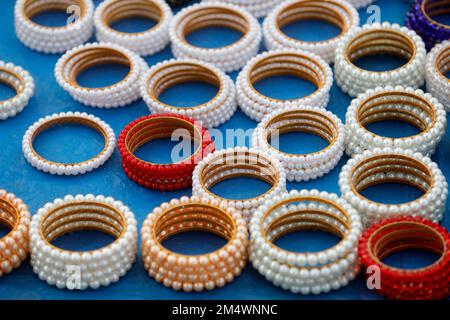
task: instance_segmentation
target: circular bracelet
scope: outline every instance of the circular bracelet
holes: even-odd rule
[[[57,199],[41,208],[32,218],[30,234],[31,264],[35,273],[44,281],[61,289],[77,290],[94,289],[117,282],[131,267],[136,258],[137,235],[137,224],[133,213],[121,202],[109,197],[89,195],[68,195],[61,199]],[[83,230],[96,230],[113,236],[116,240],[107,246],[95,250],[78,252],[61,249],[52,244],[54,240],[68,233]]]
[[[274,197],[258,208],[252,218],[249,226],[251,238],[249,249],[250,260],[255,268],[270,281],[286,290],[290,290],[294,293],[309,294],[318,294],[328,292],[332,289],[336,290],[345,285],[356,276],[359,270],[357,250],[357,244],[361,233],[362,227],[359,215],[351,206],[335,194],[313,190],[309,191],[305,190],[299,191],[293,189],[290,193]],[[302,253],[287,251],[274,244],[277,239],[289,233],[301,230],[312,230],[310,229],[324,231],[336,235],[341,238],[340,242],[334,246],[321,252],[307,253]]]
[[[282,109],[274,112],[264,117],[254,132],[252,138],[252,145],[263,153],[268,154],[279,160],[284,168],[288,181],[306,181],[320,177],[332,170],[338,163],[344,152],[344,144],[345,140],[344,135],[344,126],[339,118],[327,110],[311,107],[292,107]],[[305,132],[320,136],[330,144],[327,147],[320,151],[308,154],[292,154],[286,153],[278,149],[273,143],[276,142],[280,135],[288,132]]]
[[[264,116],[272,111],[291,106],[313,106],[324,108],[328,105],[329,95],[333,82],[333,73],[330,67],[323,59],[316,55],[307,51],[291,50],[277,50],[260,54],[249,61],[240,73],[236,82],[236,86],[238,103],[244,113],[252,119],[260,122]],[[317,89],[314,93],[302,98],[287,100],[274,99],[264,95],[256,90],[254,84],[269,77],[287,75],[298,77],[306,80],[314,84]]]
[[[446,111],[450,111],[450,79],[445,75],[450,69],[450,41],[446,41],[434,47],[427,57],[426,70],[426,78],[427,90],[443,104]]]
[[[195,119],[202,125],[208,128],[216,127],[230,119],[237,109],[237,105],[235,87],[232,79],[219,69],[210,64],[194,60],[187,59],[177,60],[173,59],[156,64],[150,69],[142,79],[141,86],[141,94],[151,113],[175,113]],[[199,81],[211,84],[218,88],[218,92],[214,98],[203,104],[192,107],[177,107],[166,104],[158,100],[162,92],[175,85],[192,81]]]
[[[142,240],[142,254],[144,265],[150,276],[167,287],[187,292],[196,291],[211,290],[217,287],[222,287],[239,275],[245,266],[247,257],[248,232],[246,224],[240,213],[216,200],[202,199],[194,196],[190,198],[183,196],[180,200],[174,199],[156,208],[147,217],[143,224],[141,232]],[[215,234],[227,240],[227,244],[214,252],[195,256],[178,254],[165,248],[162,243],[165,239],[180,233],[199,230]]]
[[[395,88],[391,87],[370,89],[353,100],[346,114],[346,152],[350,156],[375,148],[382,148],[386,147],[406,149],[410,149],[428,156],[433,154],[437,145],[441,140],[446,130],[446,112],[437,99],[419,89],[405,88],[399,86]],[[419,134],[400,138],[391,138],[378,135],[370,131],[367,126],[373,123],[387,120],[395,120],[408,123],[420,130]]]
[[[398,218],[385,220],[365,231],[359,243],[359,254],[361,263],[364,269],[374,270],[374,266],[379,270],[380,282],[380,288],[375,288],[377,292],[390,299],[413,300],[431,300],[444,299],[450,295],[450,234],[446,229],[425,219],[408,217],[400,217]],[[418,269],[403,269],[389,266],[382,261],[386,257],[398,252],[413,249],[428,251],[439,255],[439,259],[431,265]],[[366,276],[370,276],[373,272],[366,272]]]
[[[195,4],[180,11],[174,18],[171,24],[169,33],[172,45],[172,49],[173,53],[176,58],[189,58],[196,59],[214,64],[225,72],[231,72],[242,68],[249,59],[257,54],[262,38],[262,34],[260,26],[256,18],[244,9],[233,5],[215,2],[213,3],[205,3]],[[197,30],[210,27],[225,27],[241,32],[243,36],[235,43],[219,48],[203,48],[190,44],[186,39],[187,35]]]
[[[22,111],[27,105],[34,92],[34,81],[30,74],[22,68],[11,63],[6,63],[0,60],[0,82],[14,89],[16,93],[14,97],[0,101],[0,120],[4,120],[8,118],[13,117]]]
[[[390,24],[385,22],[381,24],[377,23],[369,24],[353,29],[337,47],[335,61],[335,73],[337,85],[345,92],[354,97],[368,90],[379,86],[398,85],[409,87],[417,88],[423,85],[424,80],[426,53],[425,46],[421,38],[413,31],[395,24]],[[355,65],[354,62],[363,57],[375,54],[385,54],[402,57],[408,60],[406,64],[394,70],[378,72],[365,70]]]
[[[245,9],[251,13],[251,14],[257,18],[261,18],[267,15],[279,2],[278,0],[223,0],[220,2],[232,4]],[[217,2],[217,0],[204,0],[201,2],[206,3]]]
[[[80,46],[69,51],[62,56],[58,61],[55,68],[55,76],[59,85],[73,97],[76,101],[89,106],[101,108],[109,108],[122,107],[140,99],[139,85],[142,74],[146,72],[148,67],[145,61],[135,53],[125,48],[115,44],[107,43],[93,43]],[[123,65],[129,67],[130,71],[124,79],[110,86],[95,88],[82,87],[77,81],[77,76],[85,70],[94,66],[107,63]]]
[[[17,0],[15,5],[14,14],[14,18],[16,34],[19,40],[26,46],[34,50],[45,53],[62,53],[89,40],[93,32],[94,28],[93,16],[94,14],[94,5],[92,0],[75,0],[71,1],[61,0]],[[50,11],[60,11],[65,13],[73,12],[66,25],[59,27],[51,27],[38,24],[32,20],[35,16]]]
[[[94,19],[96,30],[97,41],[115,43],[132,50],[142,56],[151,55],[165,48],[169,43],[169,25],[173,15],[171,9],[165,1],[161,0],[130,0],[125,3],[120,0],[108,0],[102,2],[95,11]],[[142,32],[130,33],[117,31],[111,26],[118,21],[134,17],[142,17],[156,22],[156,25],[150,29]]]
[[[364,225],[370,226],[382,219],[406,215],[422,217],[437,222],[442,219],[448,194],[448,185],[445,177],[437,165],[429,158],[419,153],[415,153],[408,149],[376,148],[371,151],[366,151],[351,158],[342,169],[339,178],[339,184],[342,195],[360,214]],[[425,194],[413,201],[397,204],[386,204],[373,201],[366,198],[360,192],[367,188],[381,183],[399,183],[413,186]]]
[[[184,116],[173,114],[161,114],[141,117],[127,125],[121,133],[118,142],[119,149],[122,159],[122,167],[129,178],[139,184],[147,188],[164,191],[169,191],[178,190],[190,187],[192,184],[192,173],[196,164],[205,156],[209,153],[215,151],[215,146],[208,131],[194,120]],[[197,146],[196,149],[190,157],[170,164],[159,164],[153,163],[137,158],[134,154],[141,146],[150,141],[155,139],[171,137],[181,138],[196,142]]]
[[[268,15],[264,22],[263,27],[265,43],[266,47],[270,50],[279,49],[293,49],[310,51],[320,56],[329,63],[334,62],[335,52],[337,46],[344,36],[359,25],[359,16],[357,10],[350,4],[344,0],[313,1],[305,0],[290,0],[281,3]],[[340,28],[341,32],[338,36],[324,41],[310,42],[300,40],[290,37],[282,31],[283,27],[293,22],[303,20],[319,20],[328,22]]]
[[[434,17],[440,15],[450,13],[450,1],[446,0],[433,1],[427,0],[416,0],[407,15],[406,26],[419,34],[425,42],[427,50],[431,50],[437,43],[450,39],[450,25],[444,24],[434,20]]]
[[[285,192],[286,188],[286,176],[283,168],[278,160],[269,155],[266,155],[257,150],[244,147],[235,147],[217,151],[205,157],[195,168],[192,179],[193,195],[203,198],[224,202],[227,206],[235,208],[242,212],[242,213],[247,222],[253,213],[259,206],[278,194]],[[239,200],[227,199],[219,196],[210,191],[213,186],[224,180],[235,178],[236,177],[248,177],[258,179],[266,182],[272,186],[270,190],[263,194],[253,198]]]
[[[28,128],[23,138],[22,145],[23,154],[29,163],[38,170],[52,174],[61,175],[75,175],[84,174],[100,167],[109,159],[114,151],[115,145],[115,136],[114,132],[109,125],[100,119],[92,115],[86,113],[74,112],[54,114],[40,119]],[[89,127],[97,131],[103,136],[105,143],[103,150],[97,155],[91,159],[78,163],[73,163],[69,164],[53,162],[46,159],[39,155],[35,150],[33,146],[33,141],[38,135],[54,126],[64,124],[77,124]]]
[[[0,277],[11,272],[14,268],[18,268],[26,258],[29,250],[29,236],[30,214],[27,207],[22,200],[18,198],[13,194],[1,189],[0,190],[0,224],[11,230],[6,235],[0,238]]]

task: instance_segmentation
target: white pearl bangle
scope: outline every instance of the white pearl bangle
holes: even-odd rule
[[[40,119],[28,128],[23,138],[22,144],[22,148],[24,156],[31,165],[41,171],[56,175],[75,175],[84,174],[93,170],[103,165],[111,156],[114,151],[116,141],[114,132],[109,125],[100,119],[92,115],[86,113],[74,112],[69,112],[65,113],[55,114]],[[56,125],[66,124],[73,123],[84,125],[92,128],[102,134],[105,141],[105,145],[103,149],[98,155],[93,158],[80,163],[67,164],[54,162],[43,158],[34,150],[33,143],[34,139],[42,132]]]
[[[310,52],[290,49],[288,50],[279,50],[262,53],[250,60],[240,73],[237,79],[236,84],[238,103],[244,113],[252,119],[260,122],[266,114],[285,107],[298,106],[313,106],[324,108],[328,105],[329,95],[333,82],[333,73],[329,65],[320,57]],[[283,75],[290,75],[310,80],[316,87],[316,91],[309,95],[298,99],[284,100],[274,99],[266,96],[256,90],[254,86],[257,82],[272,76],[280,76]]]
[[[261,18],[267,15],[279,2],[279,0],[222,0],[223,3],[227,3],[232,4],[238,6],[247,10],[254,16],[258,18]],[[217,2],[217,0],[204,0],[201,2],[206,3]]]
[[[170,22],[173,17],[172,11],[165,1],[161,0],[128,0],[126,3],[121,0],[108,0],[102,2],[95,11],[94,19],[96,30],[97,41],[115,43],[134,51],[142,56],[151,55],[165,48],[169,43],[169,26]],[[155,21],[156,25],[152,28],[143,32],[131,33],[121,32],[116,30],[111,27],[112,24],[120,20],[135,16],[143,17]]]
[[[196,59],[214,64],[222,70],[226,72],[231,72],[242,68],[249,59],[257,54],[262,38],[262,34],[260,26],[257,20],[246,10],[233,5],[215,2],[209,3],[194,4],[182,10],[176,15],[172,21],[169,32],[174,56],[178,58],[187,58]],[[229,28],[242,32],[243,36],[236,42],[226,46],[218,48],[201,48],[188,43],[186,39],[187,35],[199,29],[217,26]]]
[[[101,108],[113,108],[126,106],[140,98],[140,91],[139,87],[142,74],[149,70],[146,62],[138,55],[130,50],[115,44],[107,43],[93,43],[80,46],[69,51],[60,58],[55,67],[55,76],[59,85],[73,97],[76,101],[89,106]],[[128,66],[130,70],[127,76],[120,81],[110,86],[97,88],[89,88],[81,86],[77,81],[78,74],[84,70],[102,63],[122,64]]]
[[[249,228],[251,237],[249,249],[250,259],[255,268],[270,281],[286,290],[303,294],[315,294],[326,293],[346,285],[350,280],[354,279],[359,270],[357,250],[357,244],[362,231],[361,219],[356,211],[345,201],[334,194],[313,190],[309,191],[305,190],[300,191],[294,190],[286,194],[275,196],[258,208],[250,222]],[[302,253],[287,251],[275,245],[274,241],[288,233],[305,229],[317,229],[332,233],[342,238],[340,242],[331,248],[315,253]]]
[[[424,42],[415,32],[399,25],[385,22],[379,23],[367,24],[361,27],[353,29],[337,47],[335,59],[335,77],[337,85],[345,92],[354,97],[370,89],[380,86],[384,87],[389,85],[394,86],[400,85],[406,87],[418,88],[424,84],[426,51]],[[354,61],[366,56],[381,53],[403,57],[409,61],[406,64],[394,70],[379,72],[365,70],[355,65]]]
[[[210,154],[203,159],[195,168],[193,175],[193,195],[203,198],[224,202],[227,206],[235,208],[242,212],[244,218],[248,221],[256,208],[274,196],[283,193],[286,189],[286,176],[283,167],[277,159],[253,149],[249,149],[245,147],[237,147],[224,150],[220,150]],[[253,198],[240,200],[226,199],[219,196],[211,192],[209,189],[223,180],[235,178],[233,177],[249,177],[261,180],[268,183],[272,186],[270,190],[263,194]]]
[[[398,87],[391,87],[370,89],[353,100],[346,114],[346,152],[350,156],[375,148],[382,148],[386,147],[406,149],[410,149],[428,156],[433,154],[437,145],[441,140],[445,132],[447,122],[445,110],[437,99],[419,89]],[[411,124],[419,129],[420,133],[415,135],[401,138],[390,138],[378,135],[367,129],[367,125],[384,120],[396,120]]]
[[[437,165],[430,158],[409,150],[386,148],[376,148],[357,155],[349,160],[342,170],[339,177],[339,184],[342,195],[361,215],[363,223],[367,228],[383,219],[409,215],[415,217],[420,217],[437,222],[441,220],[444,212],[448,193],[448,185],[445,177]],[[413,201],[399,204],[385,204],[370,200],[361,195],[361,191],[371,186],[391,182],[401,183],[416,187],[424,193],[421,197]]]
[[[95,289],[117,282],[131,268],[136,256],[137,234],[137,224],[133,213],[121,202],[110,197],[89,195],[68,195],[61,199],[56,199],[52,202],[46,203],[32,218],[30,230],[30,240],[31,262],[34,271],[40,279],[60,289],[78,290]],[[54,240],[67,233],[81,230],[97,230],[112,235],[116,240],[112,243],[96,250],[79,252],[64,250],[52,244]]]
[[[264,154],[270,155],[279,160],[284,167],[288,181],[306,181],[318,178],[324,175],[330,171],[336,166],[343,154],[345,149],[344,126],[339,118],[327,110],[311,107],[285,107],[266,116],[259,124],[252,136],[252,146],[260,151]],[[273,145],[274,139],[279,138],[280,135],[289,132],[307,132],[321,137],[325,140],[329,142],[328,146],[322,150],[309,154],[289,154],[282,151]]]
[[[141,94],[150,111],[157,114],[166,113],[174,113],[189,117],[199,121],[201,125],[207,128],[211,128],[216,127],[229,120],[235,112],[237,108],[236,94],[234,84],[230,77],[217,68],[210,64],[196,60],[186,59],[173,59],[159,63],[154,66],[142,77],[141,86]],[[206,103],[192,107],[177,107],[166,104],[159,100],[160,94],[170,87],[182,83],[190,81],[199,81],[215,85],[218,89],[216,96]]]
[[[0,120],[4,120],[8,118],[16,116],[19,113],[26,107],[30,99],[34,93],[34,81],[30,74],[22,68],[11,63],[6,63],[0,60],[0,83],[4,83],[14,89],[16,93],[15,97],[0,101]]]
[[[298,0],[290,0],[281,3],[268,15],[263,24],[263,30],[266,47],[270,50],[281,49],[293,49],[310,51],[320,56],[329,63],[334,62],[335,52],[337,46],[350,31],[359,26],[359,15],[355,8],[345,0],[314,1]],[[322,20],[337,26],[341,31],[339,36],[323,41],[309,42],[291,38],[282,31],[283,27],[295,21],[306,20],[312,20]]]
[[[367,6],[373,3],[376,0],[348,0],[355,8],[359,9]]]
[[[61,0],[17,0],[14,11],[15,27],[17,38],[26,46],[37,51],[50,54],[62,53],[89,40],[94,30],[94,5],[92,0],[75,0],[71,1]],[[47,12],[53,10],[61,11],[65,13],[73,11],[74,22],[67,20],[67,25],[59,27],[50,27],[38,24],[31,20],[33,17],[41,13]]]
[[[426,71],[426,77],[427,91],[437,98],[445,107],[446,111],[450,111],[450,79],[444,75],[450,70],[450,40],[449,40],[435,46],[427,56]]]

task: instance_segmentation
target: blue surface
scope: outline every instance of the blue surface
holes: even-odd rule
[[[127,179],[120,166],[120,157],[117,150],[106,165],[89,174],[75,177],[58,177],[43,173],[31,167],[24,158],[21,151],[21,139],[28,126],[43,116],[61,111],[82,111],[94,114],[109,123],[118,135],[127,123],[149,112],[142,100],[122,109],[102,110],[86,107],[74,101],[57,85],[53,75],[53,68],[59,56],[39,54],[24,47],[16,38],[13,26],[13,1],[3,1],[0,13],[0,59],[20,65],[30,71],[36,82],[36,92],[28,107],[16,117],[0,123],[0,167],[0,187],[15,193],[28,204],[32,213],[47,202],[67,194],[90,193],[110,195],[126,203],[135,214],[140,226],[147,214],[156,206],[169,199],[191,194],[191,190],[167,193],[146,190]],[[145,273],[140,256],[131,271],[116,284],[96,291],[74,292],[58,290],[39,280],[27,262],[11,274],[0,279],[0,299],[380,299],[380,297],[367,289],[361,276],[344,288],[324,295],[303,297],[275,287],[261,276],[249,265],[240,277],[230,284],[221,289],[198,294],[177,293],[158,284]],[[75,161],[88,157],[101,147],[101,140],[96,133],[82,128],[69,126],[57,128],[37,139],[35,148],[56,160]],[[213,250],[223,244],[223,240],[212,235],[188,233],[166,240],[165,245],[175,251],[194,254]],[[281,247],[294,250],[320,250],[332,245],[338,240],[332,236],[318,232],[300,232],[286,236],[276,241]],[[214,89],[202,84],[190,84],[167,91],[162,98],[173,104],[193,104],[203,102],[215,93]],[[299,96],[306,95],[312,87],[295,79],[279,79],[260,82],[258,89],[273,96],[288,98],[295,94]],[[214,188],[215,193],[232,197],[247,197],[265,190],[267,184],[249,179],[240,179],[222,183]],[[55,242],[60,246],[74,250],[91,249],[108,243],[112,238],[93,232],[83,232],[65,236]],[[366,195],[374,199],[382,199],[389,202],[400,202],[419,196],[421,192],[393,185],[386,187],[375,187],[366,191]],[[117,67],[90,70],[79,77],[80,82],[90,86],[102,85],[120,79],[124,71]],[[343,158],[331,173],[320,179],[304,183],[289,183],[289,189],[314,188],[339,193],[337,182],[339,171],[348,158]],[[282,137],[281,146],[283,150],[294,152],[305,152],[324,146],[320,139],[311,139],[304,135],[293,134]],[[401,0],[381,0],[376,2],[382,8],[382,21],[403,23],[409,2]],[[394,265],[413,268],[433,261],[429,254],[407,252],[393,256],[385,261]],[[211,38],[211,33],[200,31],[190,37],[189,41],[209,46],[223,45],[235,41],[236,33],[228,34],[221,29],[219,36]],[[157,141],[140,148],[140,156],[164,162],[169,160],[170,143]],[[332,90],[329,109],[343,119],[351,99],[334,86]],[[450,178],[449,150],[446,146],[450,143],[450,132],[448,132],[433,158],[446,175]],[[257,124],[238,111],[231,120],[220,127],[222,131],[235,128],[252,129]],[[410,135],[414,131],[403,126],[386,123],[373,129],[390,136]],[[146,59],[149,65],[173,57],[167,47],[164,51]],[[369,59],[364,63],[373,68],[381,68],[397,62],[390,59],[377,60]],[[146,27],[140,22],[125,21],[116,26],[122,30],[138,30]],[[325,37],[333,34],[329,28],[315,28],[316,24],[311,24],[312,36]],[[39,16],[41,22],[52,25],[52,15]],[[12,93],[0,85],[0,97]],[[450,227],[450,219],[447,215],[443,223],[446,227]],[[361,22],[365,22],[367,18],[365,12],[361,10]]]

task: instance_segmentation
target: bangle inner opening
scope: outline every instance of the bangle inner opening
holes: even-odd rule
[[[8,87],[14,91],[14,93],[11,97],[11,95],[5,99],[1,99],[0,97],[0,103],[9,100],[23,92],[25,89],[25,81],[20,77],[16,74],[4,68],[0,68],[0,83],[3,84]]]
[[[84,1],[80,0],[26,0],[24,3],[24,15],[31,21],[42,26],[52,28],[64,28],[68,26],[72,23],[78,21],[86,15],[86,9]],[[58,25],[54,26],[55,22],[48,22],[53,25],[47,25],[47,20],[45,24],[41,23],[38,17],[44,14],[51,13],[55,13],[57,12],[66,14],[65,20],[63,24],[59,23]],[[54,20],[52,16],[50,20]]]
[[[439,56],[438,55],[436,62],[436,66],[439,73],[449,81],[450,81],[450,47],[447,47],[444,51],[443,50]]]
[[[0,241],[4,237],[8,235],[15,227],[19,221],[20,214],[15,206],[9,201],[3,198],[0,198]]]
[[[434,23],[439,25],[445,28],[450,28],[450,0],[423,0],[422,6],[422,10],[425,16]]]

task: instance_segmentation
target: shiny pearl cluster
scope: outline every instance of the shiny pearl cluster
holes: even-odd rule
[[[126,106],[140,98],[140,92],[139,88],[141,77],[148,69],[146,62],[138,55],[130,50],[116,44],[108,43],[92,43],[90,44],[82,45],[67,52],[59,59],[55,67],[55,76],[59,85],[73,97],[76,101],[89,106],[101,108],[113,108]],[[76,77],[81,70],[106,62],[125,64],[129,65],[130,71],[126,78],[115,84],[107,87],[97,88],[89,88],[80,86],[76,81]]]
[[[437,98],[445,107],[446,111],[450,111],[450,79],[444,75],[445,73],[450,70],[450,40],[449,40],[435,46],[427,56],[426,71],[426,77],[427,91]]]
[[[258,208],[250,222],[249,227],[251,237],[249,249],[250,259],[253,265],[267,280],[284,289],[294,293],[309,294],[316,294],[325,293],[347,285],[350,280],[354,279],[359,270],[357,250],[357,244],[362,231],[362,225],[358,213],[345,201],[334,194],[312,190],[292,190],[289,194],[285,194],[274,197]],[[333,247],[317,253],[302,253],[286,251],[275,245],[274,241],[284,234],[300,230],[317,228],[341,235],[342,240]]]
[[[32,218],[30,229],[30,241],[31,263],[34,272],[44,281],[61,289],[79,290],[94,289],[117,282],[131,268],[136,256],[137,234],[137,223],[133,213],[123,203],[112,198],[100,195],[96,196],[89,194],[87,195],[68,195],[61,199],[56,199],[52,202],[46,203]],[[94,229],[113,235],[116,239],[113,243],[96,250],[80,252],[64,250],[53,245],[52,241],[70,231]]]
[[[365,226],[371,226],[383,219],[404,216],[420,217],[436,222],[442,220],[448,193],[448,185],[444,175],[435,163],[428,157],[408,149],[407,150],[387,148],[376,148],[371,151],[366,151],[351,158],[343,168],[339,177],[339,186],[344,199],[352,205],[359,213]],[[391,182],[395,182],[414,186],[425,193],[415,201],[397,204],[385,204],[372,201],[362,196],[360,192],[370,186]]]
[[[339,118],[329,111],[320,108],[310,107],[286,107],[265,116],[259,124],[253,134],[252,139],[252,146],[260,150],[263,154],[267,154],[276,158],[280,161],[284,168],[286,175],[288,181],[306,181],[321,177],[330,171],[336,166],[343,154],[345,147],[344,126]],[[273,145],[274,141],[274,137],[278,137],[283,133],[296,131],[307,132],[320,136],[331,143],[324,149],[314,153],[308,154],[289,154],[282,151]]]
[[[262,53],[250,60],[240,73],[236,82],[236,86],[238,103],[244,113],[252,119],[257,121],[261,121],[265,115],[274,111],[285,107],[300,106],[313,106],[322,108],[326,108],[329,100],[329,95],[333,82],[333,73],[329,65],[321,58],[317,55],[310,52],[290,49],[283,49]],[[307,79],[314,79],[317,90],[310,95],[302,98],[287,100],[279,100],[268,97],[257,91],[254,86],[255,83],[273,75],[294,75],[298,77],[303,77]],[[289,73],[282,70],[287,69],[291,70]]]
[[[348,0],[354,7],[358,9],[369,5],[373,3],[376,0]]]
[[[194,196],[190,198],[184,196],[180,199],[173,199],[169,203],[165,202],[155,209],[147,217],[141,230],[142,244],[142,254],[144,265],[150,276],[167,287],[188,292],[195,291],[212,290],[218,287],[222,287],[239,275],[245,266],[247,257],[248,233],[246,223],[239,212],[216,200],[211,200]],[[160,242],[173,235],[192,230],[201,230],[207,232],[213,232],[220,235],[228,241],[226,245],[211,253],[199,255],[184,255],[175,253],[165,248]]]
[[[151,55],[165,48],[169,43],[169,26],[173,16],[171,9],[164,0],[128,0],[125,6],[122,0],[108,0],[102,2],[95,11],[94,19],[96,30],[97,41],[115,43],[132,50],[142,56]],[[112,28],[111,24],[119,20],[129,17],[133,17],[138,12],[139,15],[145,16],[157,22],[156,26],[146,31],[135,33],[120,32]]]
[[[31,49],[41,52],[51,54],[62,53],[89,40],[94,30],[94,5],[92,0],[76,0],[72,1],[56,0],[17,0],[15,6],[14,12],[15,28],[17,37],[23,44]],[[32,21],[32,17],[41,12],[46,12],[51,5],[64,12],[68,11],[72,5],[77,6],[80,16],[73,22],[61,27],[50,27],[38,24]]]
[[[263,25],[263,30],[266,47],[270,50],[279,49],[293,49],[310,51],[320,56],[329,63],[334,62],[336,47],[350,31],[359,26],[359,15],[356,9],[345,0],[338,0],[320,1],[314,2],[302,0],[288,0],[280,3],[266,18]],[[329,15],[338,16],[342,24],[340,27],[342,31],[339,36],[323,41],[314,42],[304,41],[292,38],[287,35],[282,31],[282,27],[294,21],[298,21],[308,19],[316,19],[320,20],[327,19]]]
[[[0,60],[0,83],[4,83],[15,89],[16,95],[12,98],[0,101],[0,120],[4,120],[8,118],[13,117],[22,111],[27,105],[34,92],[34,80],[27,71],[11,63],[6,63]]]
[[[247,10],[254,16],[258,18],[261,18],[267,15],[279,2],[279,0],[222,0],[221,3],[227,3],[232,4],[238,6]],[[217,2],[217,0],[204,0],[201,2],[206,3]]]
[[[216,2],[208,3],[195,4],[180,11],[174,18],[171,24],[169,33],[172,45],[172,52],[176,58],[191,58],[211,63],[215,65],[225,72],[231,72],[241,69],[249,59],[257,54],[262,38],[262,32],[259,24],[256,18],[251,15],[248,11],[234,5]],[[186,37],[189,33],[198,29],[210,26],[217,26],[219,22],[225,27],[239,30],[243,35],[241,39],[230,45],[218,48],[204,48],[195,46],[187,42]]]
[[[196,60],[186,59],[172,59],[154,65],[143,77],[141,83],[141,94],[150,111],[157,114],[168,113],[174,113],[189,117],[199,121],[201,125],[207,128],[217,127],[230,119],[237,109],[236,93],[234,83],[230,77],[217,68],[210,64]],[[192,107],[177,107],[165,104],[159,100],[159,95],[168,88],[174,85],[188,81],[198,81],[198,79],[215,84],[218,88],[218,93],[213,99],[201,105]]]
[[[114,151],[116,140],[114,132],[110,126],[100,119],[90,114],[77,112],[62,112],[64,113],[54,114],[40,119],[28,128],[23,138],[22,145],[22,150],[25,158],[32,166],[41,171],[56,175],[76,175],[88,173],[104,164],[111,156]],[[47,160],[42,157],[34,150],[33,141],[41,132],[55,125],[65,124],[66,123],[75,123],[88,126],[96,129],[104,136],[105,142],[105,147],[98,155],[91,159],[80,163],[68,164],[58,163]]]
[[[432,155],[437,145],[441,140],[445,132],[447,123],[445,110],[437,99],[419,89],[405,88],[399,86],[397,87],[391,87],[370,89],[353,100],[347,111],[346,118],[346,152],[350,156],[375,148],[382,148],[386,147],[406,149],[410,149],[416,152],[420,152],[425,155]],[[389,119],[403,121],[411,124],[419,128],[422,131],[416,135],[400,138],[391,138],[378,135],[368,130],[365,126],[368,124]]]
[[[383,22],[382,24],[378,23],[368,24],[351,30],[341,43],[337,47],[335,59],[335,77],[337,85],[346,93],[353,97],[368,90],[380,86],[384,87],[390,85],[395,86],[400,85],[406,87],[418,88],[424,84],[426,51],[423,40],[413,31],[399,25]],[[371,52],[382,52],[388,54],[403,56],[408,60],[408,63],[399,68],[393,70],[380,72],[375,72],[362,69],[356,66],[353,62],[360,58],[371,54]]]
[[[264,154],[257,150],[244,147],[235,147],[217,151],[208,155],[201,161],[197,165],[193,173],[193,195],[211,200],[218,200],[225,203],[229,207],[237,208],[242,213],[247,222],[253,213],[259,206],[278,194],[285,192],[286,188],[286,175],[280,162],[275,158],[269,155]],[[254,198],[240,200],[226,199],[214,194],[210,190],[211,187],[220,182],[227,179],[231,179],[237,175],[251,177],[266,181],[272,185],[272,188],[266,193]]]
[[[1,238],[0,239],[0,277],[11,272],[15,268],[19,267],[26,258],[29,250],[29,236],[30,214],[27,207],[22,200],[18,198],[13,194],[1,189],[0,190],[0,224],[9,227],[11,231]]]

